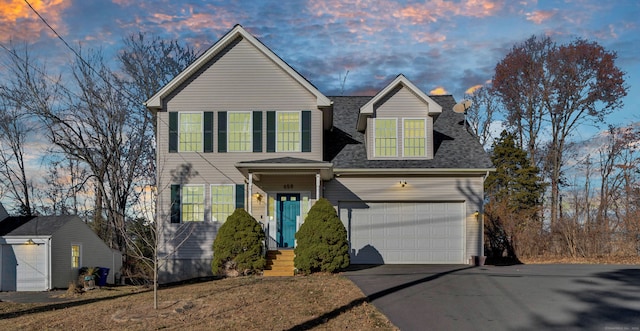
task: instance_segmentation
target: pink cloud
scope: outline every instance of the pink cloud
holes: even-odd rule
[[[433,23],[442,18],[449,18],[454,16],[475,17],[479,18],[493,16],[505,6],[503,0],[468,0],[458,3],[450,1],[440,0],[432,0],[427,2],[418,4],[411,4],[394,12],[392,15],[397,18],[409,20],[413,24]]]
[[[535,23],[536,24],[540,24],[556,15],[557,11],[556,9],[552,10],[544,10],[534,11],[530,13],[526,13],[526,19]]]
[[[447,37],[443,34],[439,33],[437,33],[419,32],[414,34],[414,37],[417,42],[422,43],[424,42],[429,43],[437,43],[446,41]]]

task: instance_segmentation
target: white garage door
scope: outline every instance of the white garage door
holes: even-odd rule
[[[351,245],[351,264],[458,264],[465,263],[464,248],[465,237],[464,220],[464,203],[350,203],[341,202],[339,206],[341,219],[347,229]]]
[[[11,245],[14,251],[17,264],[16,269],[16,291],[43,291],[47,290],[46,275],[47,268],[46,259],[46,250],[44,245]]]

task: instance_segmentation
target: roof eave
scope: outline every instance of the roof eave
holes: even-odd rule
[[[162,110],[162,99],[168,95],[178,86],[210,60],[232,41],[241,36],[247,40],[286,72],[300,84],[316,97],[316,102],[318,107],[330,107],[332,104],[331,100],[325,96],[314,86],[298,73],[291,67],[251,34],[246,31],[241,25],[238,24],[220,39],[195,61],[179,74],[148,100],[143,104],[149,109],[158,110]]]
[[[355,174],[380,175],[459,175],[463,174],[470,175],[476,174],[477,175],[485,175],[489,172],[495,172],[496,168],[414,168],[416,169],[408,168],[374,168],[376,169],[368,168],[334,168],[334,174],[337,176],[344,174],[344,175]]]

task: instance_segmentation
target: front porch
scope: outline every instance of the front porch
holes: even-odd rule
[[[267,250],[292,249],[296,246],[295,235],[303,222],[309,209],[322,195],[323,181],[332,178],[332,164],[327,162],[288,157],[254,161],[247,161],[236,163],[236,168],[245,176],[247,188],[247,211],[262,224],[267,238],[265,242]]]

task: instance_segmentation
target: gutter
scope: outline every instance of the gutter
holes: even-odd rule
[[[483,175],[484,179],[490,173],[497,170],[494,168],[479,168],[475,169],[463,168],[435,168],[431,169],[419,168],[414,169],[402,168],[346,168],[339,169],[334,167],[334,172],[337,176],[342,175],[355,175],[359,174],[374,175],[435,175],[458,174],[470,174]]]

